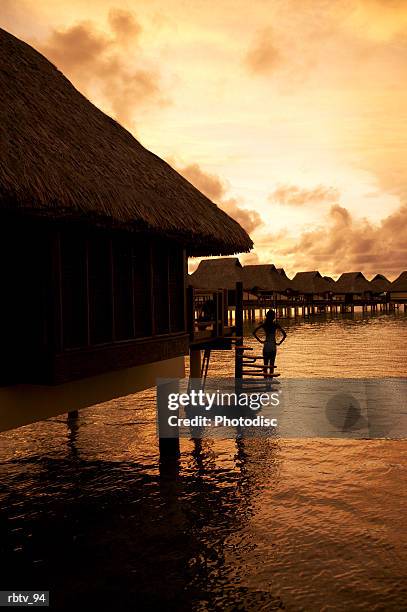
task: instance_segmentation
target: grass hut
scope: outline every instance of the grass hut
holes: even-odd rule
[[[372,292],[375,295],[388,294],[391,284],[391,283],[384,275],[380,274],[376,274],[372,280],[370,281]]]
[[[2,290],[1,311],[3,325],[0,374],[2,387],[19,384],[53,385],[85,378],[94,382],[70,396],[71,410],[80,394],[85,405],[153,385],[156,377],[183,374],[183,356],[188,350],[185,305],[186,256],[228,255],[252,249],[252,241],[241,227],[165,162],[142,146],[129,132],[93,105],[43,56],[27,44],[0,29],[0,100],[2,119],[2,154],[0,160],[0,193]],[[38,404],[43,406],[56,401],[43,393]],[[121,377],[105,376],[114,370],[123,372]],[[99,375],[101,393],[94,393]],[[59,413],[65,412],[60,398]]]
[[[335,299],[347,303],[352,303],[358,300],[365,300],[371,297],[372,291],[372,285],[361,272],[349,272],[347,273],[343,273],[336,282],[335,287]]]
[[[290,283],[289,279],[278,272],[277,268],[272,264],[264,264],[260,265],[248,265],[243,267],[243,286],[244,290],[252,293],[260,297],[272,299],[286,299]]]
[[[188,281],[191,286],[198,289],[207,289],[212,290],[223,289],[227,289],[227,302],[230,306],[235,303],[235,294],[236,282],[243,280],[243,267],[240,263],[239,259],[235,257],[224,257],[226,258],[206,259],[201,261],[198,266],[195,272],[190,275]]]
[[[189,284],[196,288],[215,290],[225,288],[231,290],[235,288],[236,282],[242,281],[243,267],[240,263],[239,259],[235,257],[223,257],[225,258],[207,259],[201,260],[195,272],[189,275]]]
[[[331,296],[333,291],[331,283],[324,278],[322,276],[319,271],[306,271],[304,272],[298,272],[291,281],[293,289],[296,291],[301,299],[306,302],[310,302],[327,299]]]
[[[390,292],[390,297],[391,301],[399,303],[407,304],[407,271],[403,271],[398,277],[397,279],[392,282],[389,290]]]

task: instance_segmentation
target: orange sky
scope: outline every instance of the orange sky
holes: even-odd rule
[[[384,272],[393,278],[407,266],[407,84],[407,2],[403,0],[174,0],[1,0],[0,25],[41,50],[96,104],[124,124],[145,145],[173,165],[248,229],[255,243],[255,252],[240,259],[249,262],[272,262],[290,272],[317,268],[324,274],[336,275],[342,271]]]

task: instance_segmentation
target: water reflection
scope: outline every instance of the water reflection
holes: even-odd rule
[[[168,610],[270,610],[284,608],[291,610],[402,610],[406,601],[407,553],[405,526],[407,441],[286,439],[181,440],[181,458],[159,462],[156,438],[155,394],[152,390],[82,411],[78,420],[69,422],[63,417],[2,434],[0,451],[2,583],[13,588],[49,588],[52,608],[71,611],[79,605],[123,610],[164,608]],[[342,376],[347,368],[356,376],[406,376],[407,319],[390,316],[367,321],[348,319],[327,321],[293,322],[277,363],[286,376]],[[233,371],[229,354],[216,354],[210,366],[227,375]]]

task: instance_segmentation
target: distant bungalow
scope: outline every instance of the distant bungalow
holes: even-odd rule
[[[370,282],[372,291],[372,293],[376,294],[380,294],[387,293],[390,289],[391,285],[391,281],[388,280],[384,275],[380,274],[376,274]]]
[[[227,289],[229,305],[234,304],[234,295],[237,282],[242,282],[245,300],[266,297],[273,299],[286,299],[287,295],[291,290],[291,283],[283,269],[278,270],[273,264],[258,264],[242,266],[238,258],[225,257],[216,259],[202,260],[195,272],[189,276],[189,284],[195,288],[215,290],[222,288]]]
[[[403,271],[399,276],[399,277],[392,282],[389,290],[390,292],[390,297],[392,301],[407,304],[407,271]],[[406,308],[406,306],[403,307]]]
[[[291,281],[293,289],[306,301],[322,300],[327,299],[332,295],[333,287],[331,283],[321,275],[319,271],[306,271],[302,272],[298,272]]]
[[[2,148],[0,167],[1,264],[2,268],[0,406],[3,429],[84,407],[154,385],[157,376],[172,377],[184,375],[184,356],[190,348],[186,331],[185,286],[187,256],[229,255],[250,250],[253,245],[246,231],[161,159],[144,148],[130,133],[88,101],[49,61],[27,44],[0,29]]]
[[[196,270],[189,277],[189,283],[194,287],[198,288],[215,290],[221,288],[230,290],[234,289],[237,282],[242,280],[242,273],[243,267],[237,257],[221,257],[214,259],[207,259],[201,260]]]
[[[372,289],[375,293],[384,293],[389,290],[391,285],[391,281],[382,274],[376,274],[376,276],[374,276],[370,282]]]
[[[242,281],[242,273],[243,267],[238,258],[234,257],[219,258],[206,260],[201,260],[195,272],[188,276],[188,284],[194,288],[211,290],[224,289],[227,293],[227,305],[235,305],[235,297],[236,283]]]
[[[258,296],[273,299],[286,299],[291,290],[291,282],[285,274],[283,270],[280,273],[273,264],[257,264],[253,265],[248,265],[243,267],[243,273],[242,277],[244,290],[251,292]]]
[[[346,303],[350,303],[354,301],[369,298],[372,292],[372,286],[363,274],[362,272],[348,272],[342,274],[336,282],[335,289],[335,295],[337,299]]]

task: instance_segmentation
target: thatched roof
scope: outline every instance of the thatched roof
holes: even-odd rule
[[[216,259],[202,260],[199,264],[195,272],[189,276],[188,283],[196,288],[209,289],[214,290],[223,288],[226,289],[235,289],[237,281],[242,281],[243,269],[238,258],[218,258]]]
[[[288,278],[281,275],[273,264],[266,264],[264,265],[248,265],[243,267],[243,283],[244,289],[249,291],[256,289],[268,292],[273,292],[284,293],[290,286],[290,282]]]
[[[45,215],[52,218],[79,219],[98,224],[152,232],[179,240],[186,245],[190,255],[228,254],[249,251],[253,246],[250,238],[237,222],[232,219],[165,162],[142,146],[128,131],[93,105],[43,56],[27,44],[0,29],[0,100],[1,116],[0,209],[24,215]]]
[[[374,278],[370,281],[371,285],[373,291],[377,293],[381,293],[389,291],[390,285],[391,287],[391,283],[384,275],[380,274],[376,274]]]
[[[329,276],[324,275],[323,278],[325,280],[332,285],[333,284],[335,284],[335,282],[333,278]]]
[[[308,271],[304,272],[298,272],[291,281],[293,288],[300,293],[319,294],[330,292],[333,290],[332,285],[327,280],[323,278],[319,271]]]
[[[284,278],[290,281],[290,280],[285,271],[284,268],[276,268],[278,273]]]
[[[365,277],[362,272],[349,272],[347,273],[343,273],[336,282],[335,289],[335,293],[362,293],[372,291],[373,289],[369,281]]]
[[[407,292],[407,271],[403,271],[391,284],[390,289],[391,292]]]

